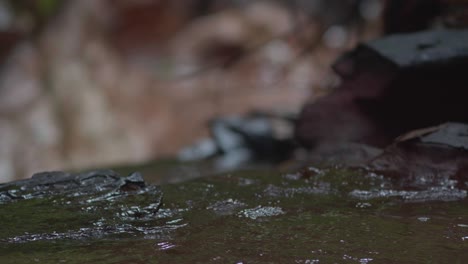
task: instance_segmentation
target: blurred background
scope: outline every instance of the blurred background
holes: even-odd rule
[[[305,101],[311,101],[327,93],[338,81],[329,66],[341,53],[354,47],[359,42],[375,38],[381,34],[383,0],[279,0],[275,1],[233,0],[177,0],[173,1],[143,0],[0,0],[0,182],[29,177],[35,172],[49,170],[80,169],[140,163],[175,155],[184,147],[208,135],[207,122],[215,117],[246,113],[253,110],[297,113]]]

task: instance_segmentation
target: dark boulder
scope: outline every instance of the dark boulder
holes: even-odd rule
[[[391,178],[393,178],[396,184],[407,189],[416,189],[444,187],[467,189],[468,185],[468,125],[459,123],[446,123],[441,125],[412,131],[397,138],[394,143],[385,149],[382,154],[369,163],[370,168]]]
[[[391,36],[360,45],[354,50],[346,54],[336,61],[333,67],[341,78],[341,84],[330,94],[304,106],[295,128],[295,136],[299,143],[308,148],[312,148],[344,142],[357,142],[382,147],[392,142],[394,138],[410,130],[437,125],[448,121],[468,122],[468,105],[465,100],[468,96],[468,79],[466,73],[468,66],[468,30],[443,30]]]
[[[443,2],[443,0],[387,0],[385,3],[385,7],[383,15],[384,24],[383,28],[385,33],[389,34],[405,32],[412,32],[427,29],[437,16],[441,16],[446,6]]]

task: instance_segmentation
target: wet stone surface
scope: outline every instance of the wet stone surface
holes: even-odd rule
[[[34,241],[40,241],[70,239],[81,239],[98,238],[125,233],[151,232],[153,228],[143,225],[147,221],[154,218],[162,202],[162,193],[159,187],[146,184],[139,173],[134,173],[126,177],[121,177],[113,171],[102,170],[78,174],[72,174],[61,172],[47,172],[35,174],[31,179],[23,180],[0,185],[0,204],[2,212],[1,223],[9,223],[8,229],[4,224],[1,242],[14,243],[24,243]]]
[[[265,170],[240,171],[158,187],[143,182],[137,174],[121,178],[110,172],[73,175],[65,175],[74,182],[69,189],[65,182],[42,185],[29,182],[1,184],[2,202],[0,209],[0,263],[29,263],[33,262],[54,263],[301,263],[455,263],[461,263],[468,258],[468,203],[465,189],[449,181],[441,182],[437,188],[428,186],[409,191],[394,183],[393,179],[367,169],[325,168],[309,167],[297,172],[283,173]],[[152,174],[144,175],[150,183]],[[96,185],[88,184],[95,177]]]

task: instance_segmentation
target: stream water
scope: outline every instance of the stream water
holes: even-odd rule
[[[416,190],[400,189],[382,175],[363,170],[337,168],[319,169],[311,167],[296,173],[281,173],[269,170],[247,170],[221,174],[180,183],[162,185],[160,189],[148,185],[137,193],[130,192],[123,197],[112,195],[98,201],[95,196],[88,194],[72,196],[55,195],[4,202],[0,206],[0,263],[465,263],[468,259],[468,201],[465,190],[445,185]],[[156,181],[156,175],[146,170],[145,179],[150,183]],[[164,195],[160,203],[161,190]]]

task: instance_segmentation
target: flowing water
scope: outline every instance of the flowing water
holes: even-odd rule
[[[320,169],[309,168],[297,173],[280,173],[268,170],[251,170],[231,172],[175,184],[162,185],[160,189],[149,185],[142,190],[122,196],[100,194],[101,200],[89,194],[72,196],[55,195],[5,202],[0,205],[0,263],[468,263],[468,201],[465,191],[448,184],[416,190],[407,190],[396,186],[385,177],[368,171],[337,168]],[[145,177],[148,182],[156,181],[152,172],[146,171]],[[164,196],[159,204],[161,191]]]

